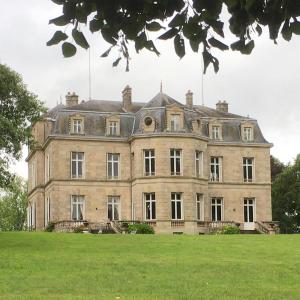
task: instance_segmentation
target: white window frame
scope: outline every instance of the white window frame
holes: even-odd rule
[[[197,221],[204,221],[204,195],[201,193],[197,193],[196,196],[196,216],[195,216]]]
[[[211,216],[212,222],[216,222],[223,221],[224,219],[224,199],[221,197],[212,197],[211,200]],[[217,217],[217,208],[220,207],[221,207],[221,220],[217,220],[216,215]],[[213,212],[213,207],[215,207],[215,220],[213,219],[212,210]],[[221,200],[221,203],[218,203],[218,200]]]
[[[170,117],[170,123],[171,131],[179,131],[180,129],[180,119],[181,115],[179,114],[171,114]]]
[[[120,154],[118,153],[107,153],[107,179],[110,180],[119,180],[120,178]],[[117,177],[114,173],[114,164],[117,163],[118,165],[118,169],[117,167],[118,172]],[[111,169],[112,173],[110,176],[109,171],[109,164],[111,164]],[[116,160],[115,161],[114,157],[116,154],[118,159]],[[110,154],[112,158],[111,160],[110,158]]]
[[[178,149],[172,148],[170,150],[170,170],[171,176],[181,176],[183,174],[182,169],[182,149]],[[179,158],[180,162],[179,167],[180,165],[180,169],[178,173],[178,170],[176,168],[176,159]],[[172,164],[173,166],[174,171],[172,174]],[[179,151],[179,155],[176,154],[177,151]],[[173,154],[172,156],[172,151],[174,151]],[[173,164],[172,162],[173,159]]]
[[[143,150],[144,162],[144,176],[155,176],[155,150],[153,149],[145,149]],[[150,172],[147,173],[146,170],[146,161],[148,160]],[[154,158],[154,162],[152,165],[152,161]],[[147,154],[149,155],[146,155]]]
[[[85,177],[85,157],[84,152],[71,152],[71,179],[84,179]],[[83,174],[79,175],[79,166],[78,168],[80,161],[82,164],[82,173]],[[75,173],[73,176],[73,160],[75,163]],[[82,154],[82,158],[78,158],[79,154]],[[77,155],[75,156],[77,157],[73,158],[73,154]]]
[[[117,136],[118,132],[118,122],[116,121],[108,121],[109,123],[109,135],[113,136]]]
[[[174,220],[182,220],[184,219],[183,212],[183,206],[182,193],[178,192],[172,192],[171,195],[171,219]],[[177,203],[180,203],[180,212],[181,218],[177,218],[178,212],[177,207]],[[174,202],[175,208],[175,218],[173,218],[172,213],[172,208]],[[174,199],[172,199],[174,194]],[[179,194],[179,198],[178,200],[178,196]]]
[[[155,193],[145,193],[143,194],[144,204],[144,220],[151,221],[156,220],[156,197]],[[149,203],[150,217],[151,218],[147,218],[147,206]],[[155,218],[153,218],[153,217],[153,202],[155,206],[154,212],[155,216]],[[149,199],[147,199],[147,196],[149,196]]]
[[[107,219],[111,220],[112,221],[116,221],[121,220],[121,205],[120,196],[115,196],[109,195],[107,198]],[[109,213],[109,206],[111,205],[112,217],[113,218],[109,219],[108,211]],[[115,218],[115,209],[114,211],[115,206],[117,207],[118,215],[118,219]]]
[[[203,177],[203,151],[196,150],[195,153],[195,171],[196,177]]]
[[[243,219],[245,223],[252,223],[256,222],[256,199],[253,197],[244,197],[243,200]],[[253,220],[252,222],[248,221],[245,220],[245,212],[244,210],[246,205],[247,209],[246,207],[247,211],[247,216],[249,221],[249,206],[252,206],[253,208]],[[252,204],[249,203],[249,200],[252,200]],[[247,203],[244,202],[246,201]]]
[[[253,141],[253,128],[248,126],[244,126],[246,127],[243,127],[243,140],[246,141]]]
[[[71,220],[76,221],[81,221],[85,220],[85,196],[81,195],[71,195]],[[78,210],[78,206],[81,205],[82,205],[82,219],[79,218]],[[73,205],[76,205],[76,219],[73,219]]]
[[[74,118],[72,119],[73,125],[73,133],[78,134],[82,134],[83,132],[83,120],[81,119]]]
[[[213,182],[222,182],[222,157],[218,156],[211,156],[210,159],[210,181]],[[216,173],[217,167],[218,165],[219,173],[219,174]],[[214,172],[212,172],[212,171],[212,166],[214,170]],[[214,160],[212,163],[212,159]]]
[[[45,159],[45,183],[47,183],[50,179],[50,154],[46,154]]]
[[[249,183],[254,182],[254,169],[255,171],[254,164],[254,158],[252,157],[243,157],[243,178],[245,183]],[[249,179],[249,167],[253,168],[252,169],[252,179]],[[245,174],[244,169],[246,169],[246,177],[244,176]],[[248,160],[251,160],[251,164],[249,164]]]
[[[220,140],[221,135],[220,134],[221,127],[218,125],[212,125],[212,139],[216,140]]]
[[[31,165],[31,178],[32,176],[31,180],[32,188],[33,190],[36,186],[36,163],[34,160]]]
[[[50,221],[50,197],[46,197],[45,199],[44,206],[44,213],[45,227],[47,226]]]

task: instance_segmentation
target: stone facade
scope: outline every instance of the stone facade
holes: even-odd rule
[[[231,222],[240,224],[241,228],[254,230],[256,221],[271,221],[270,149],[272,145],[264,139],[256,120],[229,113],[227,103],[219,102],[216,109],[193,105],[192,92],[187,92],[186,106],[161,92],[147,103],[137,103],[132,100],[131,88],[127,86],[123,92],[123,102],[92,100],[78,103],[78,96],[73,93],[67,95],[67,105],[60,105],[48,111],[42,120],[33,125],[32,131],[37,143],[28,155],[29,191],[28,223],[32,229],[42,230],[49,221],[75,220],[85,220],[89,222],[107,222],[112,219],[124,221],[145,221],[154,226],[157,233],[206,233],[209,224]],[[110,201],[118,202],[112,205]]]

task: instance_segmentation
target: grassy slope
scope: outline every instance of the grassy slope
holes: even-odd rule
[[[134,300],[151,299],[219,299],[285,299],[300,299],[300,235],[266,236],[262,235],[210,236],[165,236],[151,235],[147,236],[133,235],[96,235],[37,233],[0,233],[0,299],[126,299]]]

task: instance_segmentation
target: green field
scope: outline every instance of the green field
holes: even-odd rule
[[[215,299],[264,299],[300,299],[300,235],[279,235],[275,236],[257,235],[241,235],[179,236],[139,235],[96,235],[41,233],[24,233],[0,233],[0,299],[128,299],[132,300],[155,299]]]

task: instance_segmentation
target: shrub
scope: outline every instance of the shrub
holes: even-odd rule
[[[222,228],[218,233],[221,234],[238,234],[240,233],[240,229],[239,228],[235,226],[228,225],[223,227]]]
[[[45,229],[43,230],[46,232],[53,232],[55,228],[55,222],[48,222],[48,223]]]
[[[82,225],[79,226],[75,227],[74,226],[73,232],[76,233],[83,233],[84,230],[87,230],[86,226]]]
[[[139,223],[141,224],[129,224],[128,227],[128,231],[129,233],[144,234],[154,234],[154,230],[153,227],[148,224],[144,223]]]

